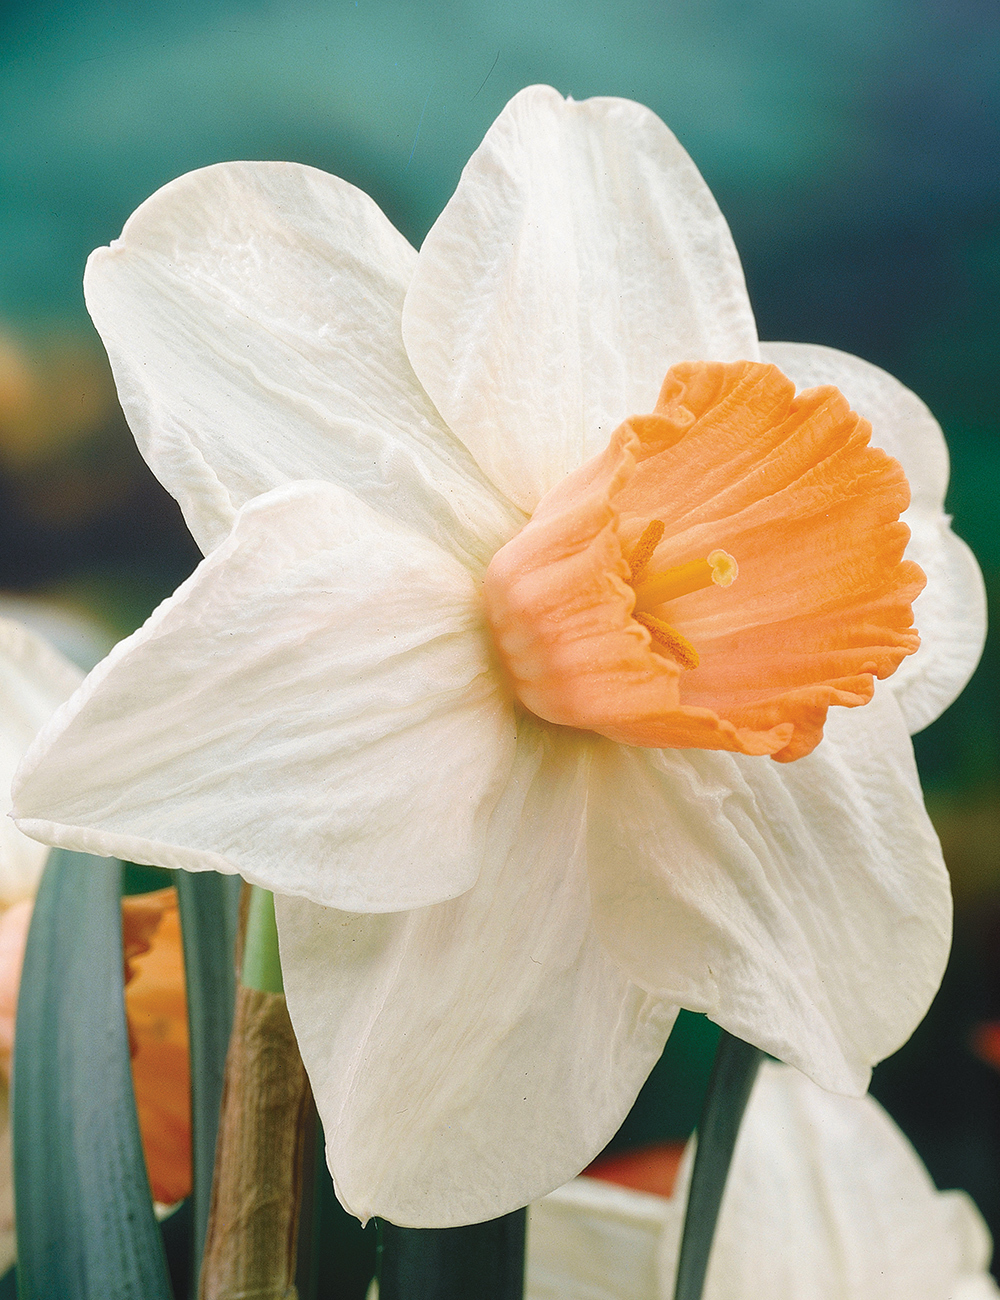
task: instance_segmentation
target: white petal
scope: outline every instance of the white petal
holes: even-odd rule
[[[979,663],[985,641],[987,616],[985,584],[977,560],[967,545],[951,529],[949,516],[942,514],[930,518],[912,509],[904,516],[912,531],[907,553],[924,569],[928,584],[913,604],[914,620],[922,638],[919,651],[905,659],[888,682],[902,709],[911,733],[919,732],[943,713],[962,691]]]
[[[753,1093],[737,1143],[705,1286],[705,1300],[757,1300],[764,1291],[773,1300],[951,1300],[968,1284],[985,1285],[984,1295],[997,1295],[986,1273],[989,1239],[975,1206],[962,1192],[938,1193],[913,1149],[885,1112],[871,1098],[842,1098],[825,1093],[794,1071],[766,1063]]]
[[[906,554],[923,568],[929,582],[914,604],[914,620],[923,640],[919,651],[906,659],[890,680],[912,733],[920,730],[941,714],[961,692],[979,661],[986,635],[986,593],[978,564],[968,547],[953,533],[943,507],[949,472],[947,447],[939,425],[922,401],[887,372],[852,355],[818,345],[761,343],[763,358],[776,364],[801,388],[833,383],[873,426],[873,442],[901,461],[913,493],[911,507],[903,517],[912,530]]]
[[[20,760],[39,729],[81,682],[83,674],[41,638],[20,624],[7,619],[0,619],[0,908],[5,908],[20,899],[34,896],[49,849],[24,836],[9,819],[11,782]]]
[[[377,1214],[403,1226],[442,1227],[484,1220],[509,1212],[566,1180],[594,1158],[616,1131],[663,1046],[677,1012],[633,986],[603,949],[592,928],[583,847],[588,743],[572,733],[541,732],[530,720],[522,725],[514,769],[490,827],[490,854],[476,887],[457,900],[399,916],[357,916],[312,907],[296,899],[276,898],[283,971],[289,1010],[326,1132],[328,1158],[342,1204],[361,1219]]]
[[[14,806],[26,832],[66,847],[165,866],[238,872],[258,884],[356,910],[394,910],[446,899],[472,886],[487,848],[487,823],[513,759],[514,720],[494,681],[474,581],[457,562],[429,542],[383,520],[347,493],[328,484],[294,484],[260,497],[242,510],[232,534],[134,636],[116,648],[40,737],[23,766]]]
[[[417,254],[365,194],[338,178],[292,163],[230,163],[187,174],[159,190],[131,216],[119,241],[92,254],[84,283],[88,306],[109,352],[121,400],[140,449],[156,475],[180,503],[190,528],[206,553],[226,535],[241,504],[289,480],[329,479],[446,546],[486,559],[509,534],[511,518],[439,418],[414,377],[402,347],[399,312]]]
[[[964,1276],[958,1279],[946,1300],[995,1300],[1000,1293],[994,1280],[990,1274],[984,1272],[973,1276]]]
[[[405,302],[402,331],[415,371],[441,413],[498,487],[527,512],[554,485],[605,446],[613,429],[632,413],[652,411],[667,369],[678,360],[757,358],[757,339],[741,268],[728,228],[701,176],[672,134],[652,112],[631,101],[607,98],[568,102],[547,86],[523,90],[507,105],[464,170],[455,194],[425,240]]]
[[[633,978],[669,1001],[706,1013],[727,1030],[803,1070],[822,1085],[843,1092],[864,1092],[871,1065],[898,1048],[922,1018],[940,981],[949,949],[951,908],[948,881],[936,837],[924,809],[904,720],[891,693],[880,687],[871,705],[830,711],[825,738],[811,755],[791,763],[702,751],[640,751],[605,745],[595,758],[590,835],[595,918],[603,938]]]
[[[529,1207],[526,1282],[526,1300],[662,1300],[669,1300],[669,1293],[660,1289],[660,1254],[663,1235],[670,1231],[672,1240],[678,1239],[684,1208],[677,1201],[634,1191],[582,1176]]]
[[[918,1157],[890,1118],[871,1098],[843,1098],[824,1092],[792,1069],[764,1063],[741,1128],[725,1193],[705,1287],[705,1300],[929,1300],[990,1300],[1000,1294],[988,1272],[991,1243],[981,1216],[964,1192],[936,1192]],[[579,1177],[530,1207],[526,1298],[532,1300],[668,1300],[672,1297],[692,1153],[689,1148],[673,1198],[664,1199]]]

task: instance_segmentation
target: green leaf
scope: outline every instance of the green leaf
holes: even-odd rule
[[[521,1300],[524,1294],[526,1210],[517,1210],[498,1219],[462,1227],[442,1229],[407,1229],[379,1220],[378,1270],[379,1274],[379,1300],[495,1300]]]
[[[216,1144],[226,1056],[232,1024],[235,993],[235,945],[242,878],[209,872],[175,871],[183,939],[189,1030],[192,1086],[193,1206],[194,1213],[193,1276],[196,1289],[209,1214]]]
[[[303,1194],[300,1211],[296,1287],[301,1300],[365,1300],[376,1268],[376,1224],[372,1219],[364,1228],[357,1219],[342,1208],[337,1200],[325,1157],[325,1138],[314,1105],[311,1110],[304,1156]]]
[[[18,1295],[24,1300],[168,1300],[171,1296],[160,1230],[154,1216],[135,1108],[124,1007],[120,896],[121,863],[55,849],[50,856],[35,906],[21,977],[12,1098],[18,1256]]]
[[[688,1195],[679,1257],[674,1300],[701,1300],[717,1219],[741,1122],[764,1052],[722,1030],[697,1134],[697,1144]]]

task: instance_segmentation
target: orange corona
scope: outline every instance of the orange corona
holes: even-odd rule
[[[898,518],[909,502],[909,489],[899,463],[869,444],[871,428],[832,386],[801,392],[774,366],[750,362],[675,365],[667,375],[654,413],[629,418],[615,431],[606,450],[543,497],[527,526],[493,557],[483,586],[487,617],[514,691],[524,707],[549,722],[591,731],[632,746],[722,749],[790,761],[809,753],[819,741],[830,705],[859,706],[919,643],[910,606],[925,583],[921,569],[902,558],[910,532]]]

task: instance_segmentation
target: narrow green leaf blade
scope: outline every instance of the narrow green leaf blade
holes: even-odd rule
[[[120,901],[121,863],[58,850],[51,854],[37,898],[25,956],[18,1007],[12,1102],[18,1248],[18,1293],[21,1300],[172,1300],[161,1236],[154,1216],[135,1108],[124,1007]]]
[[[192,1090],[193,1199],[194,1217],[193,1274],[196,1283],[199,1275],[210,1206],[215,1153],[226,1056],[232,1024],[235,993],[235,947],[242,878],[209,872],[193,873],[179,870],[174,873],[178,893],[183,941],[188,1012]]]
[[[674,1295],[674,1300],[701,1300],[718,1216],[740,1127],[764,1052],[723,1030],[720,1036],[713,1069],[697,1131],[697,1144],[686,1206]]]
[[[338,1203],[325,1156],[325,1139],[321,1123],[313,1105],[305,1147],[303,1195],[300,1211],[296,1284],[299,1300],[366,1300],[376,1268],[377,1225],[373,1219],[364,1227]]]

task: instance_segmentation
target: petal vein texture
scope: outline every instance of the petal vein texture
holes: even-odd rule
[[[163,484],[178,499],[193,534],[205,553],[226,537],[238,509],[253,497],[292,480],[331,479],[458,553],[485,559],[517,524],[518,512],[500,502],[435,411],[410,369],[400,338],[400,311],[417,255],[366,195],[340,179],[291,163],[218,164],[177,179],[134,212],[117,242],[92,254],[85,279],[86,302],[107,347],[123,407],[141,451]]]
[[[529,513],[547,490],[602,449],[623,417],[634,411],[651,410],[664,375],[675,361],[757,359],[757,339],[741,268],[726,222],[692,161],[660,119],[642,106],[622,99],[565,100],[548,86],[522,90],[503,111],[463,172],[455,194],[424,242],[405,301],[402,331],[417,376],[447,422],[499,489]]]
[[[584,841],[589,751],[570,735],[554,735],[529,724],[522,728],[513,770],[489,828],[489,851],[478,886],[451,902],[394,916],[350,916],[291,898],[275,899],[288,1007],[325,1127],[329,1160],[341,1202],[363,1220],[376,1213],[403,1226],[444,1227],[497,1217],[544,1193],[587,1164],[615,1133],[660,1054],[677,1010],[633,985],[601,945],[591,922]]]
[[[237,871],[264,887],[355,910],[385,911],[419,906],[461,893],[474,883],[485,852],[487,821],[509,771],[514,741],[513,717],[493,676],[473,582],[465,570],[432,543],[409,533],[331,485],[319,483],[279,488],[244,507],[232,534],[134,636],[119,646],[52,722],[42,745],[60,758],[36,770],[28,754],[17,797],[22,824],[33,833],[109,856],[193,870]]]

